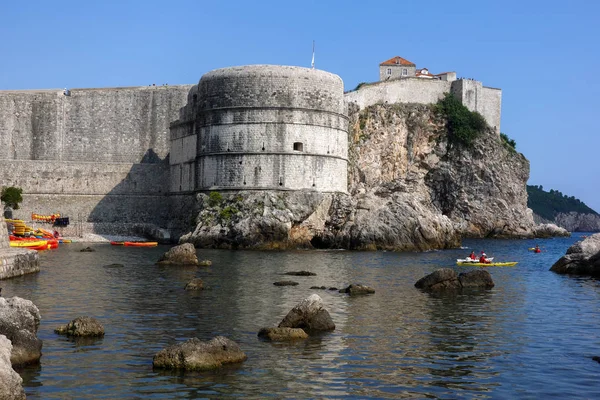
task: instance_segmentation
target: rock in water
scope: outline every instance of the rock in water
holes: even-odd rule
[[[583,240],[572,245],[566,252],[565,256],[561,257],[549,270],[561,274],[565,274],[584,275],[596,277],[600,277],[600,233],[597,233]]]
[[[288,341],[299,340],[308,338],[307,333],[303,329],[297,328],[263,328],[258,332],[258,337],[259,337],[273,341]]]
[[[197,265],[199,264],[194,245],[190,243],[186,243],[179,245],[175,246],[170,249],[158,260],[157,264],[162,265]]]
[[[12,368],[11,361],[12,346],[11,341],[7,339],[5,335],[0,335],[0,399],[7,400],[25,400],[26,398],[22,385],[22,379],[18,373]]]
[[[67,324],[56,329],[55,328],[55,333],[69,336],[80,337],[98,337],[104,335],[104,328],[100,322],[94,318],[87,316],[81,316],[76,318]]]
[[[484,270],[474,270],[462,273],[458,277],[454,269],[448,268],[441,268],[426,276],[420,279],[415,283],[415,287],[426,290],[433,291],[449,289],[489,289],[494,287],[494,283],[488,271]]]
[[[347,293],[351,295],[355,295],[374,294],[375,290],[369,286],[357,284],[352,284],[347,287],[347,288],[338,290],[341,293]]]
[[[202,279],[198,278],[195,278],[186,284],[185,289],[186,290],[203,290],[203,288],[204,288]]]
[[[156,354],[153,359],[153,367],[157,368],[173,370],[211,370],[216,369],[226,364],[243,362],[247,357],[245,354],[235,342],[222,336],[218,336],[207,342],[204,342],[197,338],[193,338],[183,343],[180,343],[169,346]]]
[[[41,319],[38,308],[29,300],[17,297],[7,298],[0,298],[0,334],[5,336],[12,342],[11,362],[13,366],[24,365],[39,362],[43,343],[37,336],[37,332]]]
[[[278,326],[280,328],[300,328],[309,333],[335,330],[335,326],[328,311],[323,307],[323,303],[321,297],[313,293],[312,295],[298,303],[284,318]]]

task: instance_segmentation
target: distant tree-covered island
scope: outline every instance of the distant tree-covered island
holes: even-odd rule
[[[564,213],[575,212],[585,214],[593,214],[597,215],[598,213],[589,207],[583,202],[573,196],[567,196],[557,190],[552,189],[548,192],[544,191],[542,185],[527,185],[528,201],[528,207],[532,209],[534,213],[548,220],[553,221],[558,213]]]

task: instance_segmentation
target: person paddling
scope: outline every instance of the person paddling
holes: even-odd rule
[[[536,253],[541,253],[541,249],[540,249],[539,245],[536,245],[534,251]]]
[[[467,257],[472,260],[477,260],[477,257],[474,251],[472,251],[470,255]]]
[[[492,262],[491,261],[487,259],[486,253],[482,251],[481,254],[481,256],[479,260],[479,263],[483,263],[487,264]]]

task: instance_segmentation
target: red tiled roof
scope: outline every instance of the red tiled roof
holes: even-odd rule
[[[432,77],[437,76],[430,73],[427,68],[422,68],[417,70],[415,75],[418,76],[423,76]],[[422,71],[426,71],[427,72],[422,72]]]
[[[415,66],[415,64],[401,57],[397,56],[381,63],[380,65],[398,65],[411,66]]]

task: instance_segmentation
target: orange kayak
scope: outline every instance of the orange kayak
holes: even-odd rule
[[[124,245],[125,242],[121,241],[111,241],[110,244],[113,245]]]
[[[124,241],[124,246],[133,247],[154,247],[158,245],[158,242],[130,242],[126,241],[125,243]]]

